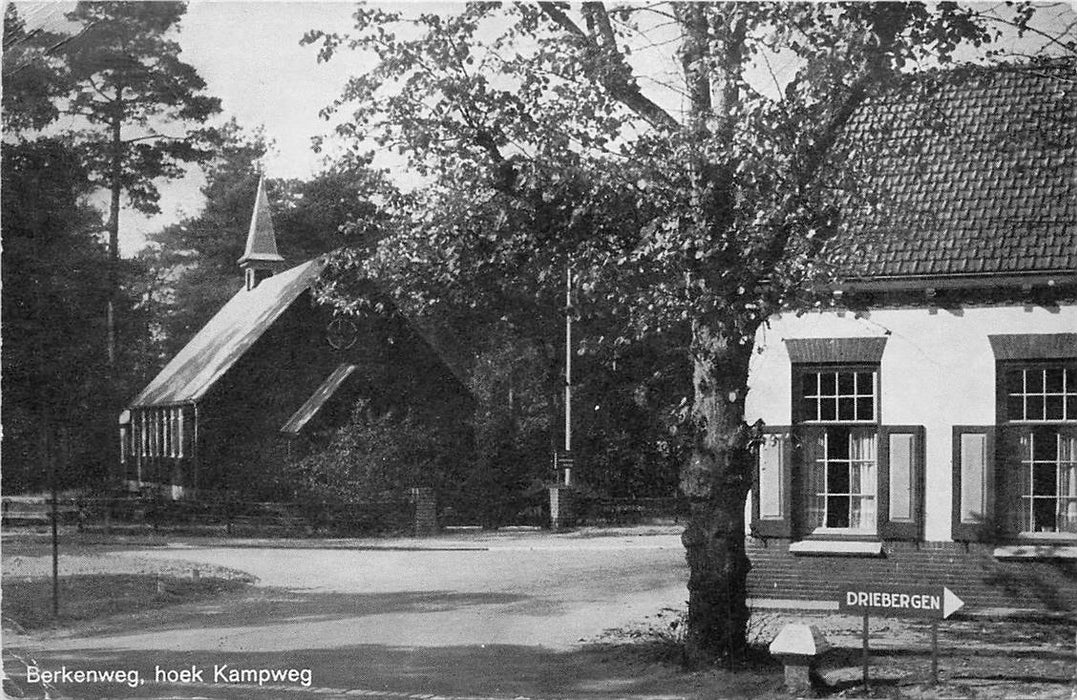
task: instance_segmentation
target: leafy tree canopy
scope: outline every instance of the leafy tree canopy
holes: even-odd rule
[[[906,71],[949,63],[965,48],[982,50],[999,33],[975,9],[950,3],[681,3],[616,6],[544,2],[536,4],[472,4],[459,11],[417,13],[362,6],[348,35],[311,31],[305,40],[318,45],[322,61],[350,48],[373,59],[374,69],[352,78],[331,110],[350,116],[339,130],[359,150],[370,146],[399,149],[433,183],[404,202],[376,257],[342,257],[341,268],[396,279],[401,296],[417,288],[429,309],[444,305],[482,308],[515,324],[554,329],[559,281],[570,264],[597,318],[586,330],[595,345],[624,346],[637,337],[683,332],[691,359],[693,448],[681,472],[681,488],[692,500],[692,518],[683,537],[691,573],[687,643],[690,660],[701,661],[744,648],[746,619],[743,503],[750,484],[752,429],[743,422],[747,369],[756,330],[780,306],[813,303],[803,291],[827,272],[822,244],[840,230],[844,198],[827,176],[830,157],[846,123],[871,92]],[[1012,22],[1025,27],[1032,11],[1021,5]],[[336,301],[347,309],[357,301],[344,292]]]

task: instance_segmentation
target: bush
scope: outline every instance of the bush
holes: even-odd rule
[[[327,443],[289,466],[299,500],[312,523],[318,528],[335,519],[329,515],[351,505],[384,502],[400,502],[410,488],[417,486],[437,486],[451,472],[448,468],[454,450],[442,429],[416,418],[409,412],[402,415],[392,412],[377,414],[372,410],[369,401],[362,399],[355,406],[347,423],[329,434]]]

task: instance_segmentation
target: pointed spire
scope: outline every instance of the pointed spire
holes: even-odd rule
[[[253,289],[264,278],[270,276],[283,266],[284,258],[278,253],[275,232],[272,222],[268,198],[266,194],[264,175],[259,181],[254,209],[250,225],[245,251],[238,263],[245,273],[247,290]]]

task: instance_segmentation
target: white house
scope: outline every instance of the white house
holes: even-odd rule
[[[863,205],[847,220],[848,238],[840,240],[842,271],[833,308],[775,316],[758,332],[746,406],[748,421],[766,424],[749,512],[752,598],[759,604],[829,608],[843,582],[948,584],[974,611],[1077,609],[1077,86],[1074,61],[923,75],[872,99],[846,129],[851,141],[872,143],[871,155],[858,174]]]

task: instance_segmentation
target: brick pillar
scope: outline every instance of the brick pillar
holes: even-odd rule
[[[548,487],[550,502],[550,511],[551,527],[555,530],[570,526],[574,523],[574,515],[572,505],[572,488],[564,485],[552,485]]]
[[[434,489],[429,487],[412,488],[415,512],[415,536],[425,536],[435,534],[438,529],[436,512],[436,498]]]

